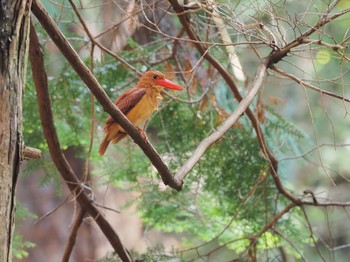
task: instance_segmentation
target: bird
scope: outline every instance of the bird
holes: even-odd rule
[[[157,108],[162,97],[160,93],[164,88],[181,91],[185,88],[167,79],[164,74],[158,71],[146,71],[141,77],[135,87],[132,88],[126,91],[115,100],[115,104],[120,110],[139,130],[147,139],[146,133],[138,126],[147,120]],[[110,116],[109,116],[104,127],[105,137],[101,143],[98,151],[101,157],[103,156],[110,143],[115,144],[127,136],[127,134],[121,126]]]

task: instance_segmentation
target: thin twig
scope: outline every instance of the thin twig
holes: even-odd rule
[[[95,39],[88,28],[85,22],[78,9],[72,0],[69,0],[70,3],[79,20],[88,36],[93,45],[95,45],[112,56],[117,60],[124,66],[139,75],[142,74],[121,57],[117,54],[113,52],[101,44],[97,41]]]
[[[69,195],[64,198],[66,199],[64,199],[54,208],[48,212],[43,215],[34,222],[34,226],[35,225],[52,214],[62,206],[66,203],[71,195]]]
[[[340,95],[338,95],[332,92],[327,91],[312,85],[307,83],[299,78],[292,74],[290,74],[274,66],[272,66],[271,69],[280,74],[288,78],[293,80],[299,84],[303,87],[308,88],[315,91],[319,92],[321,95],[323,94],[340,99],[347,102],[350,102],[350,98],[346,98]]]
[[[339,12],[332,15],[333,16],[327,17],[326,15],[321,19],[313,26],[312,26],[298,37],[280,49],[272,51],[269,57],[268,67],[270,68],[271,67],[276,63],[280,61],[294,48],[302,44],[304,44],[304,39],[308,37],[316,31],[330,22],[341,16],[350,12],[350,7]],[[323,13],[327,14],[330,12],[331,8],[334,8],[334,5],[332,5]]]

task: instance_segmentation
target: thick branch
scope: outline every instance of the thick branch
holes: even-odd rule
[[[88,68],[83,62],[75,51],[63,35],[57,26],[48,14],[39,0],[33,1],[32,11],[46,31],[65,57],[72,67],[91,91],[107,113],[112,116],[115,121],[122,127],[139,146],[150,160],[159,173],[165,185],[168,185],[177,190],[181,190],[182,186],[182,183],[174,178],[170,171],[159,155],[150,143],[144,139],[140,133],[134,126],[115,105],[109,98],[99,83]]]
[[[197,163],[208,148],[209,147],[223,136],[233,125],[239,118],[247,109],[260,89],[265,78],[267,69],[265,64],[261,64],[257,71],[253,84],[251,88],[232,114],[218,127],[216,131],[209,136],[203,140],[201,142],[191,156],[178,172],[175,176],[178,180],[183,181],[189,172],[195,165]]]
[[[60,172],[68,187],[75,196],[81,207],[91,215],[99,226],[117,253],[123,261],[132,261],[127,251],[124,247],[115,231],[103,216],[92,204],[90,200],[85,194],[80,182],[66,159],[61,149],[55,128],[51,107],[51,103],[49,95],[46,71],[44,65],[43,54],[41,50],[38,38],[33,25],[31,23],[30,36],[30,59],[32,66],[33,77],[37,93],[38,101],[39,111],[44,133],[51,156],[57,168]]]

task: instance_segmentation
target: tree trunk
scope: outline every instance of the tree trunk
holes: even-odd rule
[[[11,246],[14,227],[15,199],[15,188],[18,175],[22,149],[22,140],[21,136],[22,128],[22,94],[24,89],[28,48],[29,26],[31,0],[7,0],[1,1],[0,8],[0,262],[7,261],[12,261]]]

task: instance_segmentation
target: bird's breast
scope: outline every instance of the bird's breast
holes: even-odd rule
[[[162,98],[160,94],[154,93],[150,93],[152,94],[146,94],[135,106],[127,115],[127,116],[132,123],[137,126],[148,119],[152,114],[154,111],[158,109],[158,106],[159,102]]]

